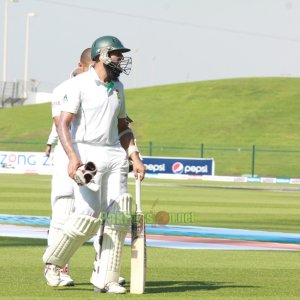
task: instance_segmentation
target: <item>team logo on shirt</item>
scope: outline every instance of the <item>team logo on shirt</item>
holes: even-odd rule
[[[66,93],[63,98],[63,102],[67,102],[68,100]]]
[[[60,106],[60,101],[53,101],[52,103],[52,107],[55,108],[55,107]]]

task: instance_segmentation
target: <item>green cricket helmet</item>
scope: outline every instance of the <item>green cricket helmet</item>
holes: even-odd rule
[[[113,68],[117,68],[119,71],[129,75],[131,69],[132,61],[131,57],[123,57],[117,64],[111,60],[110,55],[111,51],[120,51],[121,53],[125,53],[130,51],[130,49],[126,48],[119,39],[113,36],[102,36],[94,41],[91,48],[91,56],[92,60],[101,60],[104,64],[109,66]]]

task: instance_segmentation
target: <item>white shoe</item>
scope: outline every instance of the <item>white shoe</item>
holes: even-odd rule
[[[54,287],[59,286],[59,285],[61,281],[60,276],[60,268],[56,266],[51,264],[47,264],[45,267],[44,274],[45,277],[48,285]]]
[[[69,273],[68,269],[68,265],[67,264],[64,268],[60,269],[60,277],[61,281],[59,285],[60,286],[74,286],[74,282]]]
[[[125,278],[120,276],[119,279],[118,283],[120,284],[118,285],[124,286],[126,282]]]
[[[61,282],[60,282],[59,286],[74,286],[74,282],[73,280],[68,273],[61,272],[60,275]]]
[[[74,281],[72,279],[69,275],[69,274],[63,271],[61,270],[64,270],[54,265],[48,264],[45,267],[44,274],[48,285],[53,287],[62,286],[72,286],[74,285]]]
[[[123,287],[118,284],[119,283],[113,282],[108,282],[103,289],[100,289],[96,287],[94,287],[94,292],[99,293],[103,293],[120,294],[125,294],[127,292],[126,288]]]
[[[92,283],[96,288],[97,286],[97,276],[96,272],[93,272],[91,277],[90,279],[90,283]],[[120,276],[119,279],[118,283],[120,286],[124,286],[126,282],[125,278]]]

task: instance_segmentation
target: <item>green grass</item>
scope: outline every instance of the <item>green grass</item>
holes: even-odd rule
[[[187,145],[194,146],[201,143],[208,144],[212,146],[238,146],[242,147],[254,144],[266,146],[282,146],[286,145],[300,147],[300,139],[298,132],[300,125],[296,125],[294,121],[297,119],[297,111],[300,106],[298,99],[300,78],[245,78],[240,79],[216,80],[173,85],[142,89],[131,90],[127,92],[128,100],[128,111],[132,113],[133,120],[137,120],[135,127],[139,133],[138,138],[144,141],[150,140],[160,144],[171,145]]]
[[[217,227],[293,232],[300,232],[300,226],[299,219],[300,211],[299,190],[289,185],[279,185],[271,184],[267,185],[257,184],[225,183],[212,183],[200,181],[189,181],[169,180],[146,179],[143,185],[143,209],[149,223],[154,223],[157,212],[164,211],[169,212],[176,224]],[[0,174],[0,212],[7,214],[20,214],[42,216],[50,216],[50,176]],[[129,191],[134,195],[134,186],[133,179],[129,179]],[[244,189],[240,187],[266,187],[270,189]],[[237,188],[224,188],[230,185]],[[290,191],[285,192],[278,189],[286,189]]]
[[[102,299],[154,299],[173,300],[177,299],[256,300],[268,299],[273,300],[287,300],[300,299],[300,252],[264,251],[179,250],[148,247],[148,269],[146,291],[144,295],[119,295],[94,294],[93,289],[89,282],[94,254],[94,250],[91,244],[86,244],[78,250],[71,261],[71,272],[77,284],[69,288],[51,288],[46,285],[43,276],[42,256],[46,246],[46,240],[0,237],[0,299],[10,300],[17,299],[94,299],[98,297]],[[295,186],[270,184],[214,183],[198,181],[179,181],[146,179],[142,186],[143,209],[146,213],[155,214],[160,211],[166,211],[174,214],[192,212],[194,217],[192,222],[185,225],[192,225],[252,229],[288,232],[300,232],[299,214],[300,210],[299,193]],[[50,176],[34,175],[6,175],[0,174],[0,213],[50,216]],[[121,275],[130,280],[130,247],[125,246]],[[134,192],[133,180],[129,179],[130,192]],[[129,283],[125,286],[129,289]]]
[[[134,119],[133,128],[144,155],[149,155],[148,142],[153,141],[152,155],[157,156],[177,156],[200,157],[200,145],[204,143],[204,157],[214,157],[216,163],[216,175],[239,175],[251,173],[252,161],[251,146],[256,145],[257,153],[255,161],[255,174],[262,176],[283,177],[299,177],[300,145],[300,124],[298,120],[300,85],[300,78],[245,78],[237,79],[217,80],[126,90],[127,106],[128,113]],[[38,105],[12,108],[0,110],[0,150],[43,151],[51,126],[50,103]],[[274,152],[279,150],[287,152]]]
[[[26,143],[29,143],[28,150],[35,151],[43,151],[45,148],[40,148],[41,144],[45,145],[51,130],[52,123],[51,112],[51,103],[46,103],[44,104],[23,106],[19,106],[7,109],[0,110],[0,124],[1,136],[0,140],[1,142],[1,150],[26,150]],[[15,142],[10,144],[6,142]],[[19,147],[17,143],[21,143]]]
[[[43,268],[41,259],[45,246],[45,241],[40,240],[9,238],[0,238],[1,245],[0,250],[0,258],[2,270],[0,274],[0,299],[94,299],[98,297],[102,299],[161,299],[165,300],[184,299],[235,299],[240,300],[253,299],[291,300],[300,298],[300,252],[264,251],[219,251],[197,250],[182,250],[155,248],[148,247],[148,269],[146,289],[144,295],[119,295],[94,294],[93,289],[89,282],[94,252],[92,245],[88,244],[80,248],[71,261],[71,272],[77,284],[73,287],[63,288],[51,288],[46,285],[42,274]],[[121,273],[127,280],[130,276],[130,248],[125,246]],[[129,288],[128,282],[125,287]]]

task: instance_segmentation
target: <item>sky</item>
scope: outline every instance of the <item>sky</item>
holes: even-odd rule
[[[51,92],[54,87],[69,77],[70,72],[76,67],[82,50],[91,46],[94,40],[103,35],[113,35],[119,38],[126,47],[132,49],[127,55],[133,58],[133,66],[130,75],[121,75],[121,80],[127,88],[133,88],[228,78],[253,77],[300,77],[300,0],[126,0],[103,1],[98,0],[20,0],[14,4],[8,0],[0,0],[0,29],[2,38],[0,42],[1,79],[2,81],[4,11],[5,1],[9,1],[8,12],[8,42],[7,81],[24,80],[25,27],[27,13],[33,12],[37,15],[29,19],[29,79],[37,80],[39,92]]]

